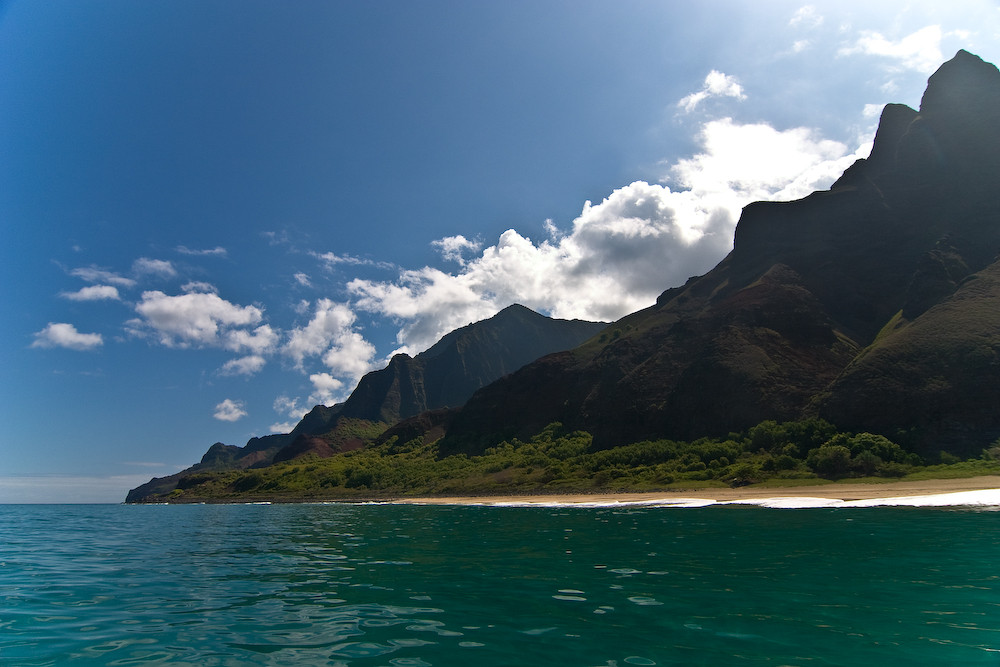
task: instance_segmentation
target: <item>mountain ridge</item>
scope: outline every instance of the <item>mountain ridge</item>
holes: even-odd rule
[[[351,427],[347,431],[356,431],[355,422],[382,424],[376,431],[429,411],[458,407],[477,389],[539,357],[575,346],[600,332],[607,323],[549,318],[519,304],[512,304],[490,318],[461,327],[445,335],[427,350],[413,357],[403,354],[395,355],[385,368],[365,374],[346,402],[333,406],[317,405],[300,420],[290,433],[251,438],[244,447],[214,443],[198,463],[173,475],[153,479],[129,491],[125,502],[136,502],[148,496],[169,494],[184,479],[194,474],[255,468],[308,455],[324,458],[360,447],[361,440],[354,434],[334,433],[341,421]]]
[[[663,292],[651,306],[621,318],[573,346],[543,356],[476,389],[459,409],[450,402],[418,412],[427,396],[427,364],[459,349],[442,343],[415,357],[398,356],[372,378],[353,408],[316,406],[288,437],[320,434],[343,418],[390,417],[398,422],[377,440],[392,447],[431,447],[441,459],[455,453],[477,456],[504,442],[528,442],[541,433],[585,434],[588,452],[649,440],[687,442],[745,432],[764,423],[822,419],[861,438],[887,437],[915,456],[935,460],[941,451],[967,456],[980,453],[1000,436],[1000,195],[1000,70],[963,49],[930,76],[919,110],[895,103],[884,107],[870,156],[852,164],[830,188],[791,202],[753,202],[744,208],[735,231],[733,250],[709,272]],[[298,447],[321,456],[322,443],[301,440]],[[214,446],[217,460],[234,452]]]
[[[954,293],[961,281],[991,265],[1000,242],[1000,199],[994,186],[1000,170],[1000,147],[994,128],[1000,126],[1000,75],[995,66],[963,50],[931,76],[919,112],[903,105],[888,105],[883,112],[870,158],[859,160],[829,189],[792,202],[755,202],[745,207],[736,229],[733,251],[708,273],[664,292],[654,305],[608,326],[622,333],[618,338],[533,363],[477,392],[457,416],[440,445],[443,454],[462,452],[473,454],[503,439],[529,437],[554,421],[593,434],[596,448],[653,438],[691,439],[742,430],[762,421],[824,416],[845,428],[870,426],[884,433],[918,424],[909,446],[927,451],[938,437],[951,442],[946,415],[932,425],[913,410],[888,409],[892,399],[870,390],[868,400],[899,420],[894,426],[862,417],[870,408],[853,407],[848,381],[834,382],[901,311],[913,322]],[[998,418],[980,412],[979,422],[961,421],[963,435],[975,434],[968,446],[980,448],[1000,433]],[[866,377],[878,387],[875,369]]]

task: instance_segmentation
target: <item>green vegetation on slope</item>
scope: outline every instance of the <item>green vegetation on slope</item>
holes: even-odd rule
[[[421,437],[402,444],[397,439],[323,459],[308,457],[253,470],[196,473],[181,479],[175,492],[146,500],[176,502],[282,500],[286,501],[382,498],[396,496],[518,494],[548,492],[644,491],[677,488],[736,486],[763,482],[776,485],[848,478],[881,478],[967,476],[1000,473],[1000,447],[989,448],[979,459],[963,461],[944,453],[941,462],[930,465],[881,435],[841,433],[824,420],[779,423],[768,421],[724,439],[701,439],[688,443],[668,440],[646,441],[593,452],[591,436],[583,431],[568,432],[556,422],[528,441],[506,440],[477,457],[460,454],[440,458],[436,443],[424,443]]]

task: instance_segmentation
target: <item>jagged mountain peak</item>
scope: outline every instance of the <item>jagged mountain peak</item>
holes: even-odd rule
[[[477,389],[544,355],[575,347],[604,328],[605,324],[578,320],[560,320],[547,317],[519,304],[512,304],[488,319],[464,326],[447,334],[427,350],[413,357],[396,355],[386,368],[367,374],[341,408],[340,415],[390,423],[433,409],[461,406]]]
[[[920,105],[920,113],[925,114],[943,113],[963,115],[981,113],[985,111],[997,112],[1000,108],[1000,71],[996,66],[965,50],[959,50],[952,59],[942,64],[930,77]]]

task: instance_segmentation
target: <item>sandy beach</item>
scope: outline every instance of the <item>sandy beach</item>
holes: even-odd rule
[[[795,498],[836,500],[848,502],[907,497],[923,497],[996,490],[1000,495],[1000,476],[980,476],[967,478],[871,483],[838,483],[784,487],[753,486],[737,488],[708,488],[637,493],[575,494],[546,494],[532,495],[435,497],[400,499],[395,502],[411,504],[454,505],[486,505],[515,504],[523,505],[632,503],[667,502],[695,499],[719,502],[751,501],[761,499]]]

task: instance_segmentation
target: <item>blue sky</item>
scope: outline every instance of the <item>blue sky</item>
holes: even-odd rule
[[[828,186],[855,158],[867,156],[880,109],[888,101],[918,106],[928,74],[962,47],[996,63],[1000,13],[996,2],[803,3],[591,1],[422,2],[28,1],[0,2],[0,282],[3,287],[0,501],[120,502],[129,487],[193,464],[214,441],[243,445],[250,436],[287,431],[313,404],[342,401],[365,372],[381,367],[394,352],[418,353],[447,332],[518,302],[553,316],[611,320],[650,304],[660,292],[708,270],[728,252],[741,206],[756,199],[791,199]]]

